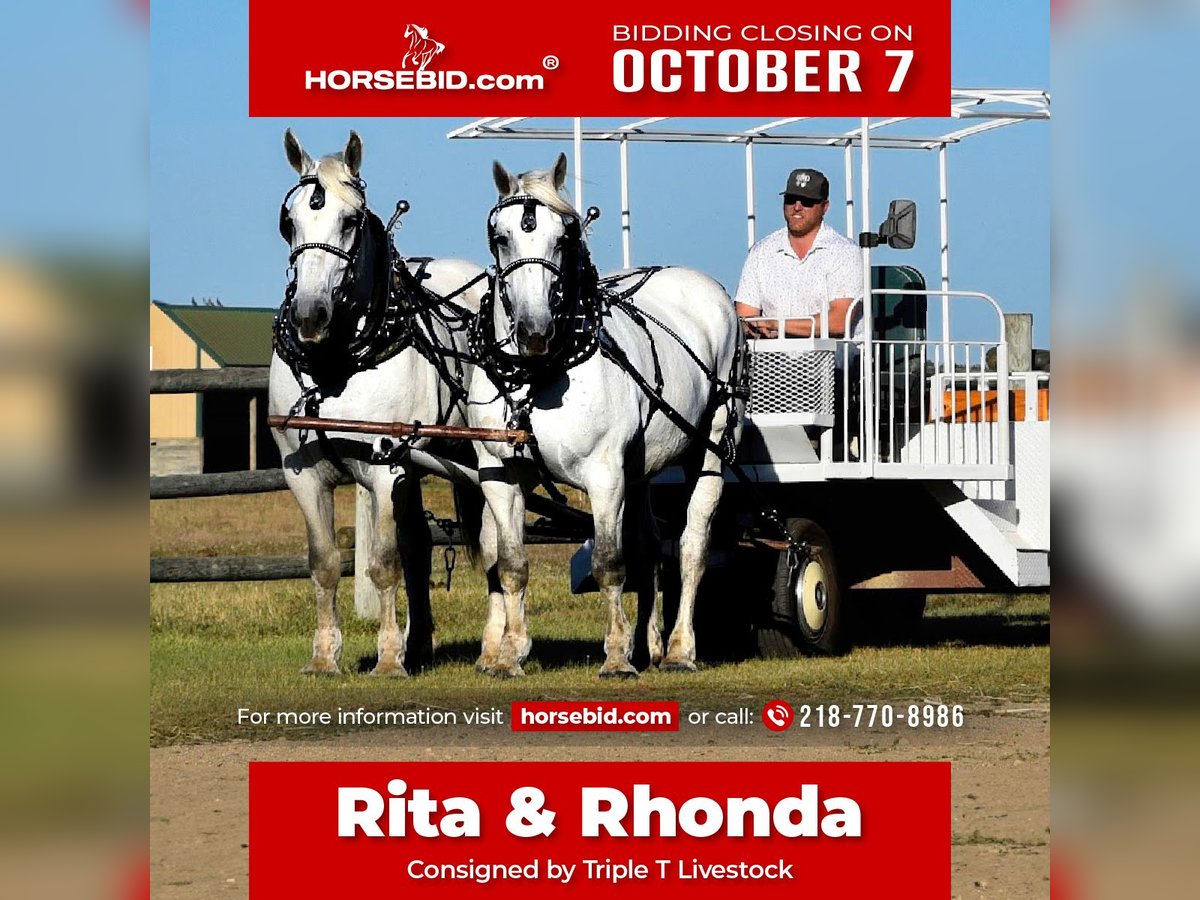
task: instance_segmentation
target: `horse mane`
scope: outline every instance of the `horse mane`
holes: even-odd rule
[[[579,213],[566,198],[562,196],[554,184],[553,175],[550,170],[535,170],[518,175],[517,193],[523,193],[533,197],[555,212],[576,219],[580,218]]]
[[[358,179],[353,175],[344,161],[341,153],[323,157],[316,163],[315,173],[321,186],[351,208],[357,210],[363,207],[365,200],[363,193],[355,186]]]

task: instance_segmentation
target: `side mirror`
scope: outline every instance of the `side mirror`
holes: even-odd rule
[[[887,217],[880,227],[878,233],[864,232],[859,235],[859,247],[875,247],[883,243],[895,249],[910,249],[915,245],[916,229],[916,202],[911,200],[891,200]]]
[[[880,227],[879,232],[880,241],[895,249],[910,249],[915,245],[916,231],[916,202],[911,200],[899,199],[891,201],[887,217]]]

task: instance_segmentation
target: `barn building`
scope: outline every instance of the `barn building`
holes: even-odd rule
[[[279,456],[266,424],[266,391],[215,391],[207,394],[150,395],[150,471],[151,475],[233,471],[280,466]],[[150,311],[150,369],[219,368],[230,366],[270,366],[274,309],[164,303],[152,300]]]

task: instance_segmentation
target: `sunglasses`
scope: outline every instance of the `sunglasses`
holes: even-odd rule
[[[811,208],[821,204],[825,201],[797,196],[798,195],[784,194],[784,205],[790,206],[799,203],[806,208]]]

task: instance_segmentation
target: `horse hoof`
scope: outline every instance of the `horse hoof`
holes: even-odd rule
[[[481,656],[475,663],[475,668],[478,673],[490,673],[492,669],[496,666],[497,660],[493,658],[486,658]]]
[[[599,672],[599,677],[604,678],[635,679],[639,677],[639,673],[632,665],[624,664],[623,666],[609,667],[602,668]]]
[[[665,660],[659,665],[660,671],[667,672],[695,672],[697,668],[694,662],[687,660]]]
[[[486,672],[494,678],[501,679],[517,678],[524,677],[524,673],[521,665],[507,666],[497,664]]]
[[[301,674],[316,676],[337,676],[341,675],[340,670],[336,663],[324,661],[320,661],[313,659],[301,670]]]
[[[409,677],[409,674],[403,666],[391,665],[387,666],[377,665],[369,674],[374,677],[405,678]]]

